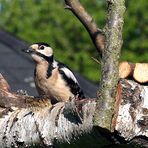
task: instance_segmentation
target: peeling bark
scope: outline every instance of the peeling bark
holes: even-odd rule
[[[19,146],[21,145],[26,146],[26,145],[30,146],[34,144],[36,145],[45,146],[53,146],[55,142],[64,143],[70,143],[70,142],[73,138],[81,135],[82,134],[90,132],[93,126],[92,123],[92,114],[94,111],[95,103],[86,103],[88,104],[83,106],[84,116],[84,122],[82,123],[78,120],[78,116],[72,114],[66,115],[64,108],[64,103],[57,103],[56,105],[51,108],[50,107],[38,108],[17,108],[12,111],[8,112],[8,115],[2,116],[4,117],[0,119],[0,128],[1,126],[0,133],[0,140],[1,142],[0,147],[9,147],[13,145],[15,146]],[[91,113],[90,111],[89,109],[91,109]]]
[[[121,97],[122,100],[120,104],[119,103],[119,108],[118,115],[115,128],[120,134],[123,137],[127,140],[130,140],[134,138],[134,137],[143,136],[148,137],[148,86],[139,85],[139,84],[133,81],[129,80],[121,80],[120,82],[122,86]]]
[[[0,79],[0,116],[1,114],[0,121],[0,147],[7,147],[16,146],[14,147],[23,146],[36,146],[34,145],[43,146],[53,146],[55,142],[58,143],[70,143],[70,140],[82,134],[90,132],[93,126],[93,122],[92,121],[96,103],[94,100],[90,100],[82,102],[82,100],[77,104],[82,106],[82,109],[83,119],[80,118],[79,114],[76,110],[72,108],[73,103],[69,102],[65,103],[61,102],[54,105],[51,105],[49,98],[35,98],[31,96],[20,95],[15,93],[12,93],[8,91],[9,86],[1,74]],[[69,104],[72,105],[69,110]]]
[[[93,123],[93,118],[95,111],[96,103],[96,99],[87,99],[84,101],[80,100],[76,101],[65,102],[61,102],[54,105],[51,105],[48,98],[35,98],[31,96],[20,95],[15,93],[10,92],[7,88],[9,86],[2,76],[0,76],[0,108],[6,111],[0,110],[1,117],[0,118],[0,147],[20,147],[18,146],[27,147],[35,146],[49,147],[47,146],[53,147],[58,145],[59,148],[63,144],[65,145],[74,144],[76,148],[86,144],[84,143],[90,143],[91,145],[92,141],[98,144],[99,147],[102,142],[103,138],[101,135],[103,129],[96,129]],[[148,100],[147,102],[148,94],[148,86],[144,86],[137,83],[133,81],[129,80],[121,79],[118,85],[118,94],[116,98],[116,103],[115,107],[116,113],[112,124],[114,129],[118,132],[118,134],[127,140],[131,140],[139,136],[144,136],[148,138]],[[105,142],[104,145],[115,143],[112,139],[112,142],[106,140],[106,144]],[[106,136],[112,137],[113,135],[107,131]],[[79,110],[76,109],[79,105]],[[85,136],[85,141],[82,140]],[[88,138],[90,141],[87,142]],[[87,148],[88,144],[85,145]]]

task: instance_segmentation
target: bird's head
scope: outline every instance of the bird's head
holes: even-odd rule
[[[31,55],[34,61],[38,63],[45,60],[45,61],[52,62],[53,60],[53,49],[46,43],[34,43],[36,44],[32,44],[28,49],[22,50],[25,52]]]

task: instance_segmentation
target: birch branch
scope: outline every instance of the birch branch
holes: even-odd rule
[[[135,82],[130,80],[126,80],[122,79],[120,82],[121,88],[120,88],[121,93],[118,98],[120,100],[119,107],[117,113],[117,117],[115,125],[115,130],[117,130],[120,134],[123,137],[127,140],[130,140],[134,138],[139,136],[143,136],[148,138],[148,86],[141,85]]]
[[[82,107],[80,110],[75,110],[78,104],[74,104],[71,102],[61,102],[56,104],[52,106],[48,98],[35,98],[31,96],[20,95],[15,93],[13,93],[8,90],[9,86],[5,79],[0,75],[0,139],[0,147],[10,147],[14,146],[17,147],[22,146],[27,147],[36,146],[53,147],[56,145],[60,146],[62,143],[67,144],[76,144],[78,139],[85,137],[86,141],[83,141],[79,143],[78,147],[82,146],[87,140],[87,135],[90,135],[89,138],[96,139],[95,144],[102,140],[100,136],[99,130],[92,131],[94,130],[93,118],[95,111],[96,104],[96,100],[92,99],[87,100],[78,103]],[[138,136],[143,136],[148,137],[148,104],[147,100],[148,96],[148,86],[141,85],[133,81],[122,79],[118,85],[115,109],[116,113],[114,116],[112,123],[112,127],[117,131],[119,135],[129,141]],[[91,140],[87,143],[91,144]],[[69,104],[71,106],[68,108]]]
[[[10,147],[14,146],[15,147],[22,146],[26,147],[37,146],[45,146],[45,147],[49,146],[53,147],[55,143],[70,143],[71,140],[77,137],[82,135],[82,134],[90,132],[93,126],[92,121],[93,115],[95,108],[95,104],[96,104],[94,100],[89,100],[85,103],[78,102],[83,105],[82,106],[83,122],[79,115],[72,107],[73,105],[68,108],[70,102],[66,103],[62,102],[58,103],[53,106],[51,104],[49,98],[36,98],[32,96],[27,96],[9,92],[9,86],[5,79],[0,74],[0,133],[0,147]]]

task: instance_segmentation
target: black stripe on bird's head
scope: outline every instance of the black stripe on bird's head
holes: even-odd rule
[[[53,62],[53,50],[48,44],[43,42],[38,42],[40,43],[35,43],[30,46],[27,50],[22,50],[25,52],[30,54],[35,61],[39,60],[40,57],[42,60],[45,60],[49,62]]]
[[[50,46],[48,43],[42,42],[37,42],[39,43],[35,43],[33,44],[38,44],[39,46],[43,45],[47,47],[51,47]]]

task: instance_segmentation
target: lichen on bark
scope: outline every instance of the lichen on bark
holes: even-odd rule
[[[114,105],[116,93],[116,88],[118,81],[119,78],[118,69],[119,60],[120,52],[122,45],[122,31],[124,19],[123,21],[123,15],[125,11],[125,5],[124,7],[125,1],[123,0],[108,0],[108,15],[107,22],[103,30],[104,31],[105,39],[105,47],[102,53],[102,60],[101,64],[102,68],[102,75],[100,88],[98,92],[97,101],[97,106],[94,121],[95,124],[104,128],[111,130],[111,123],[114,112]]]

